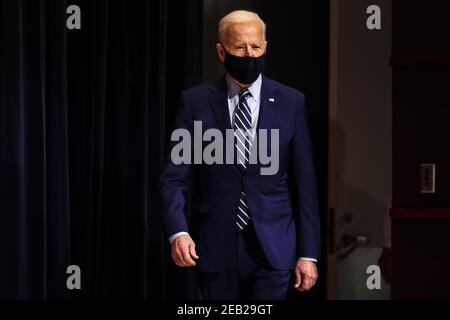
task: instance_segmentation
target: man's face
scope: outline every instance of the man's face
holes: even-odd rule
[[[226,54],[222,46],[224,44],[226,50],[233,55],[241,57],[247,56],[254,57],[259,57],[265,53],[267,43],[264,39],[264,37],[261,23],[257,21],[251,21],[253,22],[237,23],[233,24],[228,30],[223,44],[218,43],[216,47],[219,58],[223,64]]]

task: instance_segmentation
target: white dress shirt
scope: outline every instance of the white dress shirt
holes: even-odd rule
[[[260,108],[260,100],[261,94],[262,78],[261,73],[258,78],[247,88],[250,92],[250,96],[248,96],[246,101],[251,111],[252,125],[251,134],[254,138],[256,131]],[[239,98],[238,94],[241,89],[232,78],[227,75],[226,79],[228,91],[228,104],[230,119],[231,126],[233,129],[234,125],[235,111],[237,106],[239,102]],[[169,240],[171,244],[178,237],[182,235],[188,235],[188,233],[183,231],[184,232],[179,232],[171,236]],[[312,261],[317,262],[317,260],[312,258],[304,257],[300,257],[299,259]]]

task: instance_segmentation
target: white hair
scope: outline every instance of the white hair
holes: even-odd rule
[[[237,10],[231,12],[225,16],[219,21],[218,28],[218,40],[222,44],[226,37],[227,30],[233,25],[239,23],[252,22],[256,21],[261,23],[263,34],[263,38],[266,39],[266,25],[262,19],[261,19],[257,13],[249,11],[243,10]]]

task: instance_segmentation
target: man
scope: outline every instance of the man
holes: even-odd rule
[[[172,258],[178,267],[195,267],[198,272],[199,285],[203,299],[286,299],[292,270],[295,269],[295,287],[300,291],[307,291],[314,285],[318,275],[316,265],[320,250],[319,237],[319,221],[312,150],[305,114],[304,98],[302,93],[272,80],[262,75],[267,43],[265,37],[265,24],[256,13],[245,11],[233,11],[219,21],[217,53],[227,72],[224,76],[215,81],[198,86],[182,92],[181,109],[177,116],[177,128],[186,130],[193,135],[195,121],[201,121],[203,130],[217,128],[226,136],[225,130],[235,129],[234,149],[237,155],[233,164],[175,164],[173,159],[168,159],[161,178],[164,207],[163,222],[172,247]],[[252,164],[249,160],[260,129],[279,130],[278,151],[279,168],[275,174],[261,175],[261,163]],[[185,216],[186,192],[191,184],[193,188],[191,212],[189,223]],[[288,180],[292,180],[297,184],[295,190],[290,190]]]

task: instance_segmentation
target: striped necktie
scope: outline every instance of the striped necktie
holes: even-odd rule
[[[252,144],[252,133],[251,135],[252,122],[251,111],[246,100],[251,94],[248,89],[243,88],[239,93],[239,103],[235,115],[234,128],[236,138],[235,143],[237,159],[237,164],[243,174],[244,174],[247,169],[250,157],[250,152]],[[236,218],[236,224],[239,232],[247,226],[251,219],[250,216],[246,194],[242,191],[239,203],[237,207]]]

